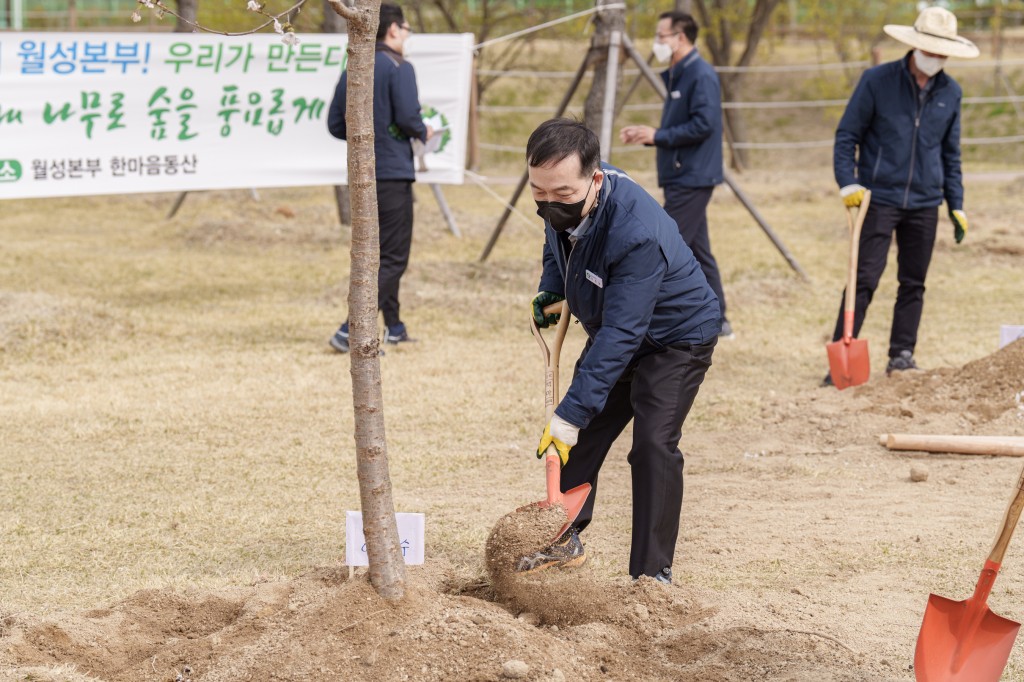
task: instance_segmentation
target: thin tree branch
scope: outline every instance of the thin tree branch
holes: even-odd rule
[[[288,17],[292,11],[299,11],[308,0],[300,0],[284,12],[275,15],[260,11],[264,15],[270,17],[268,21],[250,30],[239,32],[228,32],[212,29],[190,20],[166,6],[161,0],[138,0],[138,5],[151,9],[155,9],[165,14],[169,14],[198,31],[227,36],[239,36],[250,35],[278,22],[282,16]],[[338,0],[328,0],[333,3]]]
[[[344,4],[343,0],[328,0],[328,2],[337,14],[350,21],[357,17],[357,10]]]

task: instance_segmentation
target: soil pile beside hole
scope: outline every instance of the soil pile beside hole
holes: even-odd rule
[[[974,423],[993,421],[1019,404],[1020,395],[1024,390],[1024,339],[1013,342],[992,354],[966,364],[958,369],[945,368],[928,371],[895,373],[887,380],[880,380],[862,387],[859,394],[869,399],[874,410],[897,404],[920,411],[936,414],[967,414]]]

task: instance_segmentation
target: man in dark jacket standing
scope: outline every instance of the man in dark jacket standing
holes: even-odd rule
[[[713,67],[702,59],[695,46],[699,28],[692,16],[682,12],[662,12],[657,23],[654,53],[660,62],[670,61],[670,68],[661,74],[668,93],[663,109],[660,128],[645,126],[627,126],[620,131],[620,139],[625,143],[651,145],[656,147],[658,183],[665,193],[665,209],[676,222],[680,233],[698,261],[706,278],[719,300],[722,313],[722,336],[732,338],[732,328],[726,317],[726,303],[718,265],[711,251],[706,211],[715,186],[723,181],[721,85]]]
[[[543,314],[543,307],[564,299],[589,337],[570,386],[545,429],[537,452],[540,458],[550,444],[555,446],[562,460],[562,491],[590,482],[593,490],[575,523],[554,545],[521,561],[520,570],[529,571],[554,566],[574,566],[583,563],[586,554],[578,536],[592,518],[599,471],[612,444],[630,421],[634,421],[632,448],[627,458],[632,470],[633,520],[629,574],[670,582],[683,493],[683,456],[678,448],[682,426],[709,366],[720,329],[721,315],[717,301],[689,247],[682,240],[673,221],[650,195],[619,169],[600,163],[598,137],[580,122],[554,118],[540,125],[526,143],[530,188],[546,227],[542,278],[532,305],[533,318],[542,327],[557,320],[557,316]]]
[[[380,262],[378,276],[378,308],[382,311],[387,329],[385,343],[396,344],[412,341],[400,317],[399,284],[408,264],[413,230],[413,201],[412,186],[415,176],[411,138],[427,141],[433,132],[421,119],[415,73],[412,65],[403,59],[403,47],[411,31],[398,4],[381,3],[375,58],[373,113],[376,181],[380,246]],[[346,114],[347,70],[340,77],[328,114],[328,128],[333,137],[347,139]],[[349,326],[346,320],[330,340],[330,345],[339,352],[349,352]]]
[[[866,70],[850,99],[836,132],[834,148],[834,174],[846,207],[860,207],[866,188],[872,192],[860,239],[853,336],[857,336],[886,264],[888,251],[895,232],[898,254],[898,289],[893,316],[886,373],[918,368],[913,356],[922,312],[926,277],[936,236],[938,208],[945,198],[957,244],[964,238],[968,223],[964,212],[960,149],[961,87],[942,70],[948,56],[972,58],[980,53],[972,42],[957,35],[957,20],[950,11],[937,7],[924,8],[913,26],[885,25],[886,34],[914,48],[899,60]],[[833,340],[842,339],[843,313],[841,305]],[[823,383],[832,385],[830,373]]]

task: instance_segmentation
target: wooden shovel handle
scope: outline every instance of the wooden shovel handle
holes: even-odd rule
[[[554,411],[558,392],[559,358],[562,345],[568,328],[570,315],[567,302],[563,301],[546,306],[542,311],[546,314],[560,314],[553,339],[550,348],[545,341],[534,319],[530,318],[531,330],[539,345],[545,364],[545,410],[546,420],[550,421]]]
[[[847,207],[847,219],[850,231],[851,242],[848,269],[848,277],[844,303],[844,312],[852,325],[852,316],[855,309],[857,277],[857,268],[859,256],[859,239],[869,206],[871,198],[871,191],[866,189],[855,220],[852,215],[852,207]],[[844,329],[844,336],[852,336],[852,328],[848,330]]]
[[[1017,482],[1015,493],[1006,511],[1001,530],[987,560],[996,564],[1001,564],[1006,551],[1024,507],[1024,469],[1023,467]]]

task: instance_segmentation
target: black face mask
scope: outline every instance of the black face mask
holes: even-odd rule
[[[538,207],[537,214],[548,222],[556,232],[562,232],[576,227],[582,222],[584,205],[589,197],[589,192],[594,183],[593,179],[583,200],[571,204],[551,201],[535,201]]]

